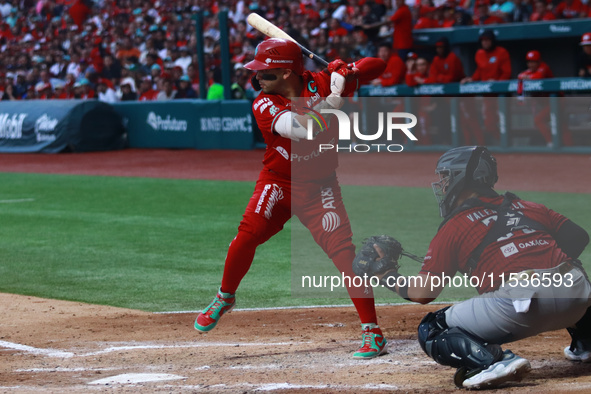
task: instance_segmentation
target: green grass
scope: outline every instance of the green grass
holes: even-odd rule
[[[210,301],[220,283],[225,255],[254,187],[254,182],[206,181],[0,173],[0,200],[35,199],[16,203],[0,202],[0,291],[5,292],[133,308],[151,311],[191,310],[201,309]],[[397,237],[408,251],[424,254],[440,222],[432,192],[428,189],[414,188],[345,186],[343,191],[357,243],[370,234],[387,233]],[[258,249],[252,268],[241,284],[239,295],[239,307],[265,307],[327,303],[346,304],[348,299],[336,299],[318,295],[314,298],[295,298],[291,296],[292,274],[309,268],[336,275],[336,270],[315,244],[306,230],[295,219],[284,230]],[[528,193],[518,195],[542,203],[568,216],[591,231],[591,213],[588,208],[589,194]],[[419,264],[405,258],[402,272],[409,275],[418,272]],[[387,292],[378,292],[380,302],[399,302]],[[591,262],[591,251],[585,251],[583,262]]]

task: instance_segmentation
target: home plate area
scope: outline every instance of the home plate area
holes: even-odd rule
[[[237,310],[225,316],[217,328],[206,335],[193,330],[194,313],[159,314],[109,307],[4,294],[0,294],[0,392],[204,392],[208,393],[279,392],[393,392],[434,393],[458,392],[453,383],[453,369],[439,365],[424,355],[416,340],[416,327],[426,313],[443,307],[439,305],[379,306],[378,312],[381,325],[389,341],[387,354],[372,360],[355,360],[350,357],[360,344],[360,329],[354,309],[349,307],[246,311]],[[566,331],[555,331],[509,345],[514,352],[530,360],[534,370],[522,381],[498,392],[591,392],[591,368],[589,364],[571,363],[564,359],[562,349],[570,342]]]

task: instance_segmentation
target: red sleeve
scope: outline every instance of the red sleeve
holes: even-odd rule
[[[431,242],[423,262],[420,274],[428,275],[427,274],[440,276],[442,274],[453,276],[458,270],[458,260],[457,255],[458,247],[452,231],[445,231],[445,225],[435,236]]]
[[[405,81],[408,86],[411,87],[417,86],[418,84],[415,79],[415,73],[407,73],[405,76]]]
[[[390,21],[395,22],[403,18],[403,14],[402,9],[404,7],[399,7],[394,14],[390,17]]]
[[[290,110],[286,105],[285,100],[278,96],[272,95],[260,94],[253,103],[252,110],[258,126],[264,136],[268,133],[273,133],[275,124],[280,115],[285,112],[289,112]]]
[[[382,60],[378,58],[369,58],[363,58],[356,62],[350,63],[351,66],[358,69],[357,77],[347,80],[342,96],[344,97],[349,96],[354,92],[362,85],[367,84],[381,75],[387,64]]]
[[[498,80],[509,80],[511,77],[511,66],[510,57],[508,51],[503,48],[499,47],[500,51],[499,50],[500,63],[501,73],[499,76]]]
[[[554,8],[554,13],[556,16],[557,17],[561,17],[566,6],[565,2],[564,1],[560,3]]]
[[[359,84],[366,84],[375,79],[379,77],[384,71],[386,67],[386,63],[382,59],[376,58],[367,57],[353,63],[352,65],[359,70],[358,74]]]
[[[482,59],[481,59],[484,55],[484,51],[481,49],[476,52],[475,59],[476,65],[476,69],[471,77],[473,81],[480,81],[481,79],[481,73],[480,64]]]
[[[429,69],[429,78],[437,82],[442,82],[441,80],[443,76],[439,74],[436,66],[439,61],[439,57],[435,57],[432,62]]]

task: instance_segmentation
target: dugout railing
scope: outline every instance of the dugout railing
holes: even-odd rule
[[[359,89],[359,101],[362,107],[381,105],[379,100],[406,112],[425,115],[422,109],[434,103],[444,110],[438,112],[437,117],[428,122],[433,143],[423,145],[407,140],[403,142],[404,150],[428,151],[448,149],[475,141],[466,141],[464,137],[469,130],[462,130],[467,124],[461,120],[466,114],[462,112],[460,102],[472,102],[473,113],[467,114],[474,117],[472,125],[498,128],[498,139],[487,136],[486,143],[494,150],[521,152],[550,152],[591,153],[591,78],[556,78],[523,82],[523,94],[517,95],[519,80],[506,81],[440,84],[427,84],[416,87],[401,85],[386,87],[364,86]],[[489,106],[496,116],[491,126],[491,120],[485,121],[480,113],[483,106]],[[551,133],[551,141],[546,141],[540,132],[540,121],[546,122],[541,127],[547,127]],[[364,111],[361,111],[361,122],[371,133],[372,127],[371,122],[364,118]],[[546,111],[546,119],[538,118],[542,111]],[[479,103],[475,108],[473,102]]]

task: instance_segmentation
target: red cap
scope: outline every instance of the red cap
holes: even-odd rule
[[[260,43],[256,48],[254,60],[244,65],[245,68],[254,71],[271,69],[284,68],[291,69],[296,73],[301,75],[303,71],[302,53],[300,47],[295,43],[289,40],[274,38],[270,38]]]
[[[591,32],[586,32],[588,33],[583,34],[580,45],[591,45]]]
[[[532,50],[534,51],[529,51],[526,55],[526,60],[529,61],[539,61],[541,60],[541,56],[539,52],[540,51]]]
[[[476,7],[483,6],[489,6],[489,1],[487,0],[480,0],[476,2]]]

